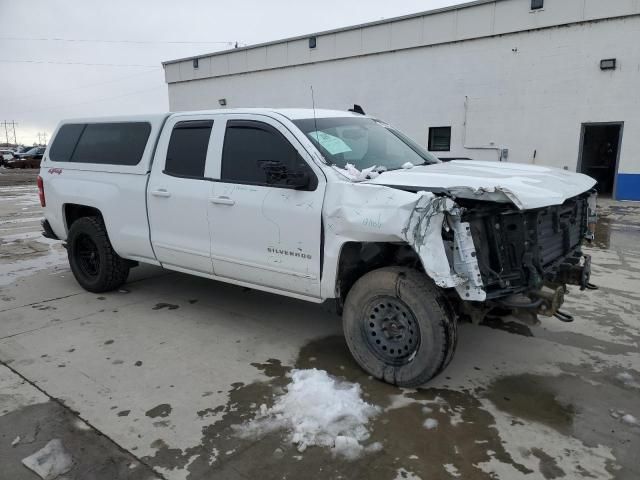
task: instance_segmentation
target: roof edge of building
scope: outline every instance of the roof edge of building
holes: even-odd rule
[[[415,18],[439,14],[451,11],[461,10],[479,5],[499,2],[505,0],[474,0],[468,2],[410,14],[374,21],[324,31],[314,32],[307,34],[284,38],[276,40],[234,48],[169,60],[161,62],[163,66],[191,60],[217,56],[280,44],[305,39],[310,37],[327,35],[380,25]]]

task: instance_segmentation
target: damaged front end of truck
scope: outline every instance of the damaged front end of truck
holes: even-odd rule
[[[328,197],[339,200],[326,206],[328,233],[352,239],[358,238],[378,242],[393,240],[406,242],[416,253],[425,272],[437,286],[445,290],[459,312],[479,322],[490,310],[497,308],[511,311],[528,320],[536,320],[538,315],[555,316],[564,321],[571,321],[571,316],[560,311],[568,285],[578,285],[582,290],[596,288],[590,283],[591,259],[582,252],[583,239],[593,239],[596,220],[596,193],[590,190],[567,199],[560,204],[533,208],[521,208],[504,193],[496,189],[481,191],[459,187],[452,191],[426,191],[421,188],[391,185],[374,185],[365,182],[342,185],[340,194]]]
[[[582,252],[583,239],[592,240],[596,221],[595,206],[595,193],[589,192],[567,200],[563,204],[522,211],[512,204],[462,199],[454,200],[447,196],[421,197],[411,215],[404,236],[421,257],[426,271],[439,287],[455,287],[460,299],[481,304],[465,304],[463,311],[477,318],[495,306],[517,311],[522,316],[532,317],[536,315],[553,316],[568,322],[572,317],[560,311],[568,285],[577,285],[582,290],[596,288],[590,283],[591,257]],[[441,244],[447,259],[441,255],[434,259],[434,251],[442,253]]]
[[[595,193],[588,192],[567,200],[563,204],[528,210],[520,210],[508,204],[484,204],[461,199],[462,219],[469,225],[474,244],[483,246],[477,250],[477,260],[486,296],[486,305],[502,307],[533,317],[537,315],[554,316],[564,321],[571,321],[571,316],[560,311],[568,285],[578,285],[581,290],[597,288],[590,283],[591,267],[591,257],[582,252],[583,239],[593,240],[596,218]]]

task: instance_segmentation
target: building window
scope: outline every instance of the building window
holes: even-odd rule
[[[531,10],[538,10],[543,9],[544,5],[544,0],[531,0]]]
[[[616,68],[616,64],[617,62],[615,58],[611,58],[613,59],[605,59],[601,60],[600,65],[601,70],[615,70]]]
[[[315,36],[309,38],[309,48],[311,49],[315,49],[317,45],[317,39]]]
[[[193,67],[194,69],[198,69],[199,67],[199,60],[200,59],[197,58],[193,59]]]
[[[451,141],[451,127],[429,127],[428,151],[450,151]]]

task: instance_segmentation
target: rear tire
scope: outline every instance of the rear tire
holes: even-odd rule
[[[343,327],[347,343],[354,358],[363,369],[376,378],[401,387],[419,387],[442,372],[452,359],[457,343],[457,321],[445,297],[426,275],[410,268],[390,267],[373,271],[360,278],[351,289],[345,301],[343,316]]]
[[[129,272],[129,263],[115,252],[109,240],[105,225],[99,217],[84,217],[75,221],[70,228],[67,241],[68,258],[71,269],[78,283],[85,289],[91,292],[100,293],[116,289],[126,282]]]

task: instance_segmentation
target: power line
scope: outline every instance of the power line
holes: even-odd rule
[[[112,40],[90,39],[57,38],[56,37],[48,38],[15,37],[0,37],[0,40],[36,41],[65,42],[90,43],[99,43],[116,44],[120,43],[129,44],[222,44],[233,45],[238,41],[175,41],[153,40]]]
[[[19,96],[5,97],[2,100],[10,101],[19,100],[25,98],[31,98],[69,92],[74,92],[78,90],[114,83],[145,75],[152,73],[156,74],[159,72],[154,69],[129,75],[106,81],[76,86],[68,89],[61,89],[42,92],[34,93]]]
[[[97,66],[122,67],[138,67],[157,68],[159,69],[163,67],[156,65],[134,64],[123,64],[101,63],[66,62],[46,61],[32,60],[1,60],[0,58],[0,63],[16,63],[39,64],[45,64],[68,65]]]
[[[113,100],[130,96],[138,94],[143,94],[158,90],[166,87],[164,85],[155,87],[149,88],[128,93],[115,96],[111,96],[79,102],[73,103],[68,103],[29,110],[21,112],[21,114],[28,113],[37,112],[45,110],[49,110],[59,108],[63,108],[75,106],[100,102],[102,101]]]

